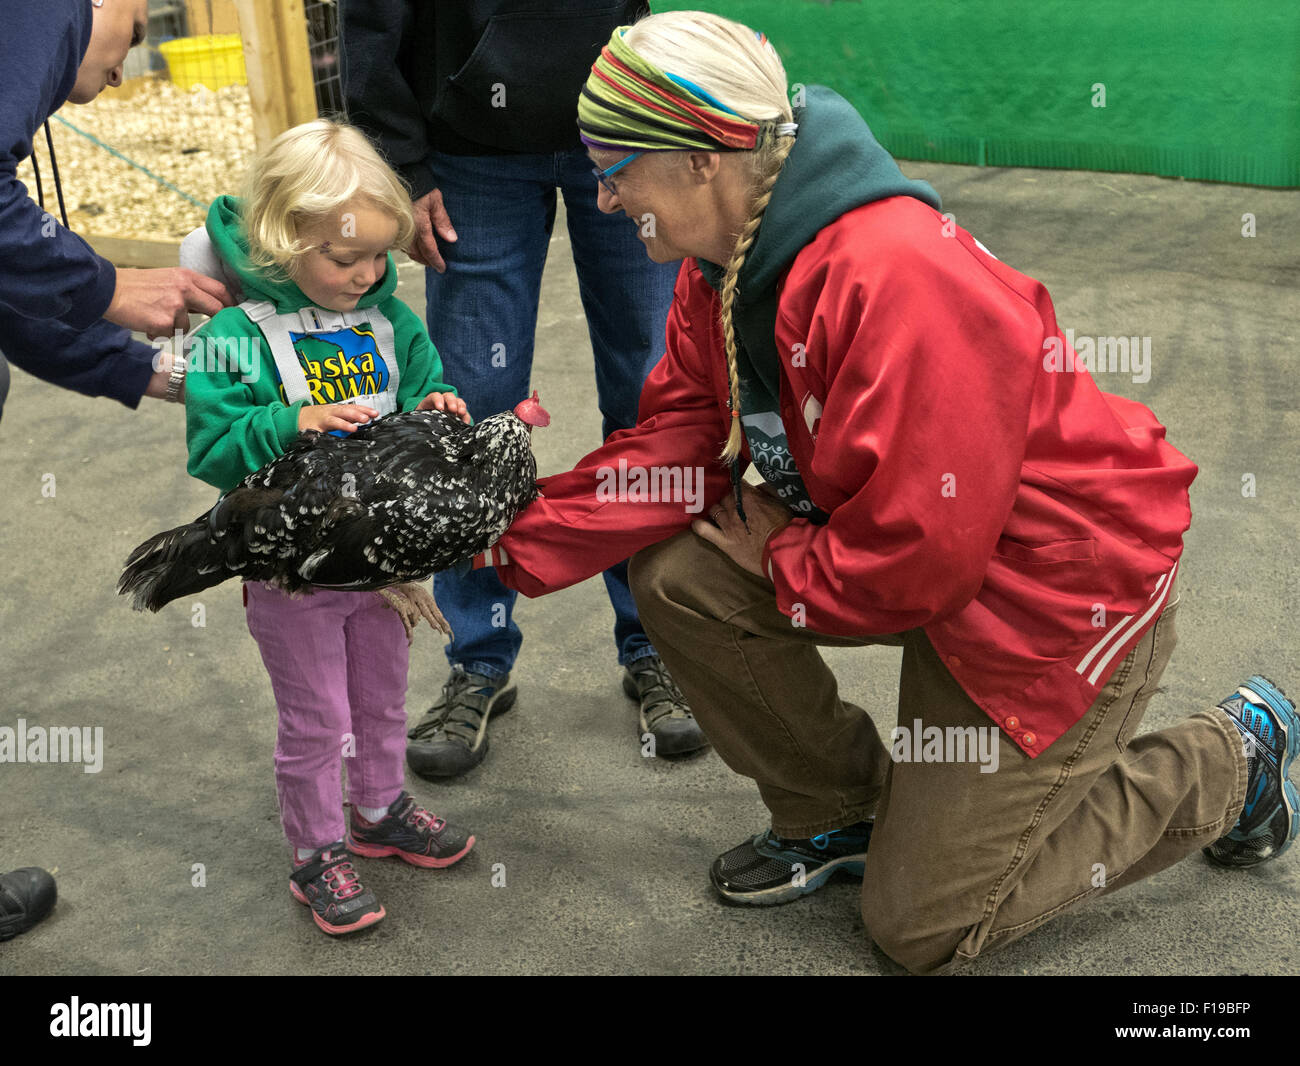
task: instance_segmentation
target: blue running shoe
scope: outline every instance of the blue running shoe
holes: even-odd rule
[[[724,901],[740,904],[773,905],[790,902],[821,887],[838,871],[861,878],[863,874],[865,859],[874,819],[870,819],[809,839],[787,839],[776,836],[770,828],[719,856],[710,867],[711,882]]]
[[[1300,720],[1293,702],[1269,680],[1255,674],[1219,705],[1241,731],[1249,768],[1245,804],[1233,831],[1203,849],[1205,855],[1216,864],[1237,868],[1250,867],[1284,853],[1300,831],[1300,796],[1288,777],[1290,765],[1300,752]]]

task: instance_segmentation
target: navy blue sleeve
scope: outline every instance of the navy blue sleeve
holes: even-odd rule
[[[404,77],[400,62],[405,37],[411,32],[412,9],[410,0],[342,0],[340,15],[340,71],[348,120],[363,130],[408,185],[414,201],[435,187],[433,175],[426,162],[430,149],[427,124],[413,89]]]
[[[137,407],[154,372],[153,361],[158,349],[133,339],[129,331],[101,319],[84,328],[74,328],[58,321],[39,321],[12,315],[0,310],[0,350],[11,363],[42,380],[86,395],[112,398],[131,408]]]
[[[8,0],[0,40],[0,183],[0,310],[39,321],[60,321],[74,327],[87,327],[101,318],[110,303],[116,283],[116,271],[81,239],[41,211],[17,177],[17,164],[31,154],[33,138],[49,115],[62,105],[75,84],[77,71],[89,41],[91,16],[87,0]]]

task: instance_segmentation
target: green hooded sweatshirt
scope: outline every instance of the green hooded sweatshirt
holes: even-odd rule
[[[388,373],[368,331],[361,325],[339,344],[325,336],[295,335],[294,347],[315,400],[286,404],[272,352],[258,326],[238,306],[222,310],[191,336],[186,391],[188,472],[226,492],[250,474],[280,456],[299,433],[298,420],[301,407],[308,402],[327,403],[383,391],[381,377]],[[430,391],[456,392],[442,381],[442,364],[421,319],[395,295],[397,269],[390,254],[384,274],[357,303],[357,310],[374,307],[392,324],[399,379],[397,410],[412,411]],[[279,312],[294,311],[312,304],[293,281],[257,270],[250,262],[237,199],[222,195],[211,206],[205,228],[216,252],[239,278],[247,301],[271,301]]]
[[[780,364],[775,341],[778,285],[799,253],[825,228],[845,213],[865,204],[895,196],[911,196],[939,210],[940,199],[928,182],[906,178],[894,160],[878,142],[852,104],[826,86],[807,85],[803,105],[795,107],[796,140],[776,182],[756,236],[740,269],[733,313],[743,425],[755,465],[768,482],[782,488],[786,502],[808,503],[797,512],[816,521],[826,516],[812,505],[800,476],[789,459],[788,446],[779,415]],[[726,268],[705,260],[697,260],[703,277],[716,290],[720,290]]]

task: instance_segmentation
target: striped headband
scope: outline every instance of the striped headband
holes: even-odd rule
[[[578,103],[578,123],[583,143],[601,149],[674,150],[749,150],[757,146],[763,124],[742,117],[699,86],[684,78],[661,70],[636,53],[622,38],[629,27],[619,27],[594,63]]]

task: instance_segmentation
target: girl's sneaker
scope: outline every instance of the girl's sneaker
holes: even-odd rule
[[[450,866],[465,856],[475,843],[474,837],[418,805],[408,792],[402,791],[379,822],[369,823],[352,807],[348,845],[354,853],[367,857],[398,856],[408,863],[424,868],[440,868]]]
[[[319,850],[312,857],[300,863],[295,861],[289,887],[295,899],[311,908],[314,921],[325,932],[332,935],[351,933],[369,927],[385,917],[386,911],[377,901],[373,893],[365,889],[353,867],[342,840]]]
[[[1300,752],[1300,721],[1293,702],[1269,680],[1255,674],[1219,705],[1241,732],[1249,766],[1245,805],[1233,830],[1202,850],[1216,864],[1239,868],[1253,866],[1284,853],[1300,831],[1300,796],[1288,777],[1290,766]]]

